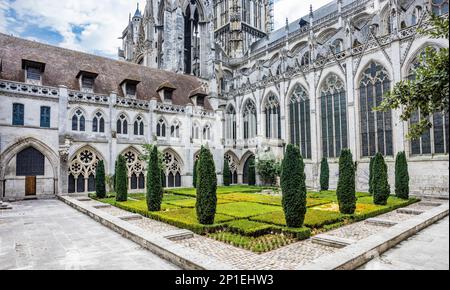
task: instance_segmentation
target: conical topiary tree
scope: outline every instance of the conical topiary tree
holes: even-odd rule
[[[373,174],[374,169],[373,167],[375,158],[373,157],[370,158],[369,171],[369,192],[372,196],[373,194]]]
[[[224,186],[230,186],[232,182],[232,174],[230,169],[228,160],[224,159],[223,179],[223,181]]]
[[[406,153],[404,152],[399,152],[396,159],[395,172],[395,190],[396,196],[402,199],[409,199],[409,183],[410,179],[408,171],[408,166],[407,162]]]
[[[200,157],[197,170],[197,195],[196,206],[197,216],[199,223],[206,225],[210,225],[214,224],[215,217],[217,205],[217,181],[216,170],[214,162],[213,157],[209,149],[202,147],[200,154]]]
[[[124,202],[127,201],[128,191],[128,180],[126,162],[125,158],[121,155],[119,155],[116,166],[116,171],[115,175],[116,181],[115,187],[116,191],[116,201],[120,202]]]
[[[327,158],[323,158],[321,163],[321,167],[320,180],[321,191],[327,191],[329,188],[329,167]]]
[[[356,209],[356,205],[357,197],[356,199],[355,180],[355,165],[351,151],[350,149],[345,149],[341,151],[339,163],[339,178],[337,192],[337,196],[341,214],[354,214]]]
[[[286,223],[288,227],[297,228],[302,227],[304,222],[306,211],[306,185],[303,159],[301,156],[299,148],[291,144],[287,146],[285,157],[282,163],[281,181],[282,195],[282,203],[286,219]]]
[[[99,161],[96,168],[96,196],[101,199],[106,197],[106,189],[105,176],[105,172],[104,161]]]
[[[196,188],[197,186],[197,174],[198,160],[195,160],[194,164],[193,173],[193,187]]]
[[[248,176],[248,185],[252,186],[256,185],[256,166],[255,157],[253,156],[249,158]]]
[[[156,146],[153,146],[153,150],[152,150],[148,164],[147,175],[147,191],[146,196],[147,206],[149,211],[161,211],[161,207],[163,196],[163,189],[161,183],[161,171],[158,154],[158,150]]]
[[[386,205],[390,194],[390,186],[388,180],[388,169],[386,164],[384,158],[381,153],[377,153],[374,158],[372,186],[374,199],[374,203],[377,205]]]

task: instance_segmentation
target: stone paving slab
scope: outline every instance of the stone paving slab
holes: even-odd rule
[[[14,203],[14,208],[9,215],[0,215],[0,270],[14,269],[35,270],[140,270],[176,270],[178,267],[155,255],[145,249],[94,221],[90,218],[76,211],[58,200],[39,200],[35,201],[25,201]]]

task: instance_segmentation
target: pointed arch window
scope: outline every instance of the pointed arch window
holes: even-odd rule
[[[384,94],[390,90],[391,83],[386,68],[372,61],[363,73],[359,86],[360,94],[360,121],[361,139],[362,157],[368,157],[373,156],[378,152],[386,156],[393,156],[393,150],[392,114],[391,111],[384,112],[378,111],[374,111],[373,108],[379,106],[383,100]]]
[[[145,126],[144,125],[144,121],[142,117],[140,116],[139,115],[134,123],[134,135],[137,136],[144,136],[144,131]]]
[[[211,126],[212,125],[208,124],[204,126],[203,131],[203,140],[211,140]]]
[[[84,132],[85,130],[85,118],[83,112],[80,110],[76,110],[72,118],[72,131],[77,131]]]
[[[265,120],[266,128],[266,138],[271,139],[281,139],[281,114],[280,105],[277,97],[272,93],[266,100],[264,107]]]
[[[129,186],[131,190],[145,189],[145,174],[144,176],[145,168],[145,162],[140,158],[140,154],[134,150],[131,149],[126,151],[123,155],[125,159],[126,163],[129,181]]]
[[[322,142],[323,156],[325,157],[332,158],[339,157],[341,150],[348,147],[347,140],[347,112],[346,95],[344,83],[339,78],[337,75],[333,74],[328,76],[321,88],[321,110],[322,132]]]
[[[337,54],[343,51],[343,41],[341,39],[338,39],[334,40],[331,46],[333,53]]]
[[[164,120],[162,119],[161,118],[158,122],[157,127],[157,137],[165,138],[166,136],[166,124]]]
[[[289,101],[290,131],[290,143],[299,146],[302,156],[306,159],[311,159],[312,155],[311,150],[311,130],[310,107],[310,101],[306,90],[302,85],[297,84],[294,89]]]
[[[117,133],[123,135],[127,135],[128,133],[128,122],[127,117],[123,114],[121,114],[118,119],[117,122]]]
[[[228,162],[229,166],[232,176],[232,180],[231,184],[238,184],[238,170],[239,162],[237,158],[234,154],[230,153],[229,153],[225,155],[225,160]]]
[[[254,139],[257,135],[257,115],[256,106],[254,102],[250,100],[248,100],[245,105],[243,110],[244,132],[244,140]]]
[[[226,137],[228,140],[232,140],[236,141],[237,139],[237,125],[236,112],[234,107],[233,106],[229,106],[227,110],[225,119],[226,133]]]
[[[195,140],[199,140],[200,138],[200,127],[198,123],[196,122],[195,122],[192,128],[192,138]]]
[[[91,191],[95,191],[95,175],[97,166],[99,161],[101,160],[99,156],[94,152],[88,148],[80,151],[73,157],[69,165],[68,188],[69,193]]]
[[[164,154],[164,158],[163,160],[165,169],[163,171],[163,186],[168,188],[181,187],[182,184],[181,179],[181,161],[178,156],[169,151]]]
[[[171,129],[171,138],[180,138],[180,122],[177,120],[172,124]]]
[[[448,13],[449,9],[449,1],[447,0],[431,0],[431,6],[433,14],[440,16],[445,14]]]
[[[429,117],[430,122],[433,124],[433,127],[425,131],[419,138],[411,140],[411,155],[448,154],[450,145],[449,134],[449,113],[444,113],[438,112]],[[416,73],[415,70],[423,64],[420,56],[426,52],[422,51],[416,58],[411,65],[409,69],[409,74],[408,78],[413,81],[416,77]],[[424,118],[421,114],[420,110],[412,114],[410,122],[411,125],[416,124]]]
[[[97,112],[94,117],[92,127],[93,125],[92,131],[98,133],[104,133],[105,131],[105,121],[102,113],[101,112]]]
[[[310,63],[310,52],[308,51],[304,53],[301,59],[301,65],[304,66],[309,65]]]

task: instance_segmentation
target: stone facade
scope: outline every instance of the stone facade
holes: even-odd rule
[[[208,145],[213,152],[220,182],[224,157],[230,162],[234,183],[245,183],[248,157],[271,156],[281,161],[286,143],[299,144],[306,163],[307,185],[317,190],[320,162],[323,156],[330,158],[331,189],[336,187],[338,178],[338,158],[341,148],[350,148],[358,165],[357,176],[357,190],[368,190],[368,158],[378,151],[385,153],[390,172],[390,183],[394,184],[394,165],[396,152],[407,151],[413,193],[449,196],[448,115],[436,115],[433,121],[437,126],[418,142],[407,141],[408,122],[399,122],[400,111],[382,114],[373,113],[370,107],[396,82],[411,76],[418,57],[425,47],[448,47],[446,40],[425,38],[417,33],[417,27],[428,27],[428,10],[443,15],[448,13],[448,0],[336,0],[279,30],[273,31],[273,1],[148,1],[143,13],[138,8],[123,35],[124,45],[118,54],[123,61],[116,61],[27,41],[0,34],[0,198],[5,199],[22,199],[29,190],[26,164],[34,168],[33,160],[44,160],[35,181],[35,194],[43,196],[92,191],[96,165],[99,160],[105,161],[107,175],[114,175],[114,165],[118,155],[123,154],[128,160],[130,190],[143,192],[145,185],[145,164],[137,158],[143,151],[142,144],[156,144],[164,154],[166,165],[166,187],[192,186],[193,164],[202,145]],[[191,41],[190,70],[186,70],[185,41],[188,37]],[[181,34],[182,28],[197,32],[195,40],[192,34]],[[254,8],[250,16],[245,13],[247,5]],[[24,152],[30,146],[41,153]],[[51,113],[47,116],[41,107],[48,107]]]

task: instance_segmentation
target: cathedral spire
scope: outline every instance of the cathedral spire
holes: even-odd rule
[[[139,9],[139,3],[137,3],[137,7],[136,11],[134,15],[134,19],[135,18],[137,17],[142,18],[142,14],[140,10]]]

